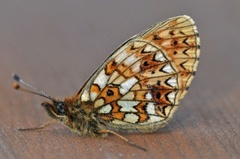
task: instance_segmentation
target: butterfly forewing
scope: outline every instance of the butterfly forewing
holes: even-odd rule
[[[196,70],[200,53],[200,42],[197,30],[193,20],[188,16],[178,16],[156,24],[131,38],[112,54],[109,57],[97,71],[93,74],[79,94],[80,99],[84,102],[92,103],[92,107],[97,113],[97,118],[110,129],[117,130],[142,131],[152,131],[165,125],[176,109],[179,103],[179,100],[183,98],[192,80]]]

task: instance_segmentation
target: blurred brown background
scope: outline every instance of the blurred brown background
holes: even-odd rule
[[[72,0],[0,0],[0,158],[111,158],[233,158],[238,158],[240,154],[240,87],[239,83],[240,75],[240,0],[229,1],[223,0],[200,0],[196,1],[190,0],[133,0],[129,1],[123,0],[94,0],[90,1]],[[20,132],[16,128],[23,127],[34,127],[46,122],[50,119],[39,104],[45,99],[36,96],[15,91],[12,87],[11,73],[15,72],[34,85],[44,90],[49,94],[61,98],[75,94],[86,80],[110,53],[128,38],[157,22],[174,16],[184,14],[190,15],[196,22],[201,37],[201,58],[196,76],[187,95],[182,102],[173,119],[166,127],[154,133],[142,134],[121,134],[134,142],[145,147],[149,151],[143,152],[128,145],[115,136],[110,136],[104,139],[81,137],[73,133],[61,124],[56,124],[40,131]]]

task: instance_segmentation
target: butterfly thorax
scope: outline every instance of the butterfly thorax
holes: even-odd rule
[[[66,98],[64,102],[67,111],[66,115],[65,120],[62,121],[64,124],[71,128],[71,130],[81,135],[89,135],[93,137],[98,136],[103,136],[105,135],[97,132],[105,127],[101,124],[99,122],[96,118],[96,114],[93,109],[92,107],[92,103],[90,102],[83,102],[78,99],[79,98],[74,98],[70,97],[72,98]]]

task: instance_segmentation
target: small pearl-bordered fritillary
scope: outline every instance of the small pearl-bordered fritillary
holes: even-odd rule
[[[100,136],[105,136],[109,133],[115,134],[129,143],[139,148],[144,149],[136,145],[114,131],[141,132],[151,132],[156,130],[161,127],[165,126],[177,108],[180,100],[184,97],[195,74],[199,59],[200,51],[200,41],[197,29],[192,19],[188,16],[184,15],[171,18],[167,20],[157,23],[149,28],[132,37],[128,40],[109,56],[105,61],[95,72],[84,85],[77,94],[62,101],[52,97],[25,82],[18,76],[14,74],[14,79],[19,82],[35,89],[35,92],[24,89],[20,89],[43,96],[51,100],[51,102],[46,102],[42,104],[49,114],[54,120],[62,122],[75,132],[81,135]],[[51,122],[37,128],[42,128],[52,123]],[[16,83],[14,88],[21,88]],[[30,129],[21,129],[25,131]]]

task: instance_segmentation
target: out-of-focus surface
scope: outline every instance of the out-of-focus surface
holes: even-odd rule
[[[82,1],[76,0],[40,0],[0,0],[0,158],[122,158],[238,158],[240,154],[240,83],[240,1],[206,0],[197,1],[187,0],[182,1],[176,0],[171,1],[147,0],[118,1],[104,0]],[[60,124],[56,124],[40,131],[21,132],[16,129],[22,127],[32,127],[40,125],[50,120],[40,104],[46,99],[32,95],[15,91],[12,87],[11,73],[17,72],[28,81],[51,95],[61,98],[75,94],[86,80],[110,53],[128,38],[155,23],[170,17],[184,14],[190,15],[196,22],[201,40],[201,58],[196,76],[187,95],[181,103],[179,109],[166,127],[154,133],[140,134],[121,134],[139,145],[143,145],[148,151],[143,152],[128,145],[115,136],[111,135],[104,139],[85,137],[79,136]]]

